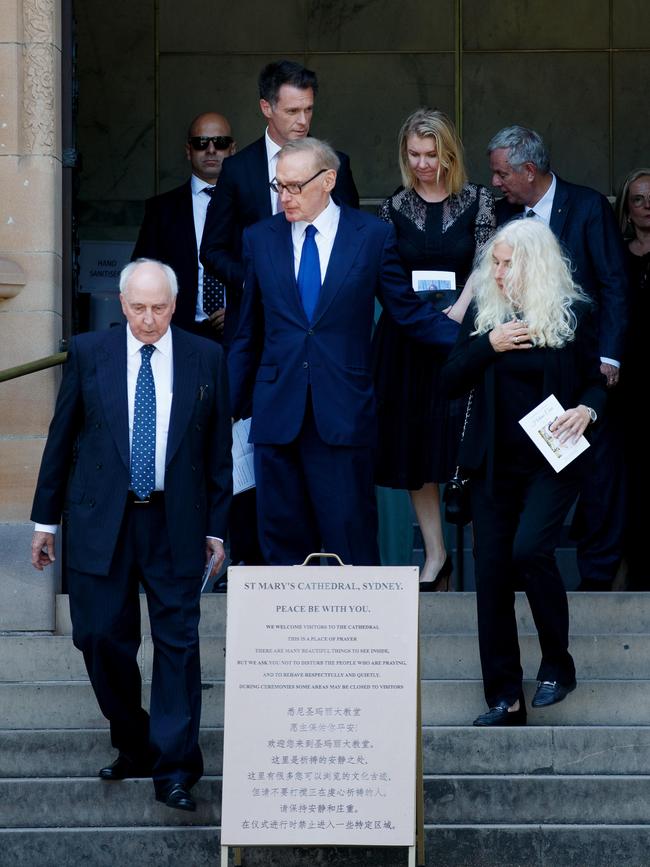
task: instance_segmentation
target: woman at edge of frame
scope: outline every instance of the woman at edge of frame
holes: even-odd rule
[[[564,699],[576,687],[575,666],[569,651],[569,618],[567,594],[554,557],[565,515],[578,494],[583,463],[580,456],[558,473],[554,470],[521,427],[518,421],[552,393],[566,409],[549,428],[560,443],[576,442],[604,409],[606,392],[600,367],[592,305],[571,277],[570,269],[551,230],[537,220],[515,220],[499,230],[486,248],[473,279],[475,297],[464,318],[458,340],[443,369],[443,380],[450,395],[461,395],[474,389],[474,398],[459,460],[470,479],[470,496],[474,528],[479,646],[487,710],[473,722],[478,726],[524,725],[527,719],[514,604],[514,578],[523,580],[540,641],[541,659],[532,707],[546,707]]]

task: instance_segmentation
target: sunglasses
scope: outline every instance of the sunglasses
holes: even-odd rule
[[[187,139],[192,149],[199,151],[203,151],[207,149],[210,143],[212,143],[216,150],[224,150],[230,147],[234,140],[231,136],[194,136]]]

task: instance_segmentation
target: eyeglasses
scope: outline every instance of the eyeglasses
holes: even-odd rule
[[[283,184],[275,178],[269,184],[271,190],[279,194],[280,194],[284,191],[292,195],[298,195],[302,192],[303,188],[317,177],[328,170],[328,169],[323,168],[306,181],[286,184]]]
[[[636,207],[650,207],[650,195],[636,194],[630,197],[630,204]]]
[[[188,139],[188,142],[193,149],[199,151],[203,151],[207,149],[210,143],[212,143],[216,150],[224,150],[230,147],[234,140],[231,136],[193,136]]]

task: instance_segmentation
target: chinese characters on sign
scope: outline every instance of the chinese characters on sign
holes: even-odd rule
[[[222,826],[222,845],[302,844],[307,845],[413,845],[414,829],[417,659],[417,568],[239,567],[229,570]]]

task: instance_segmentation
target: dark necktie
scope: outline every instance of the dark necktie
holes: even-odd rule
[[[151,357],[155,349],[154,345],[143,345],[140,350],[141,354],[141,363],[136,382],[131,455],[131,487],[139,499],[147,499],[155,487],[156,412],[156,400],[154,380],[151,365]]]
[[[316,229],[311,223],[306,229],[301,255],[297,280],[298,288],[307,319],[311,321],[320,294],[321,282],[320,266],[318,250],[315,240]]]
[[[533,209],[529,209],[526,214],[526,218],[533,218],[537,216],[535,211]]]
[[[218,280],[216,276],[204,268],[203,275],[203,295],[202,308],[206,316],[210,316],[218,310],[225,307],[225,286]],[[205,187],[202,192],[206,194],[211,198],[215,192],[216,186]]]

